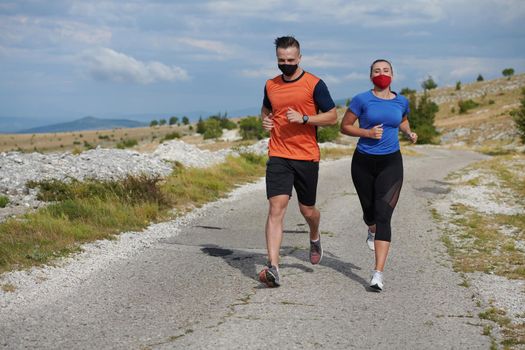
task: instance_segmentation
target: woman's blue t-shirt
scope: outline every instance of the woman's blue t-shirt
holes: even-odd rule
[[[369,129],[377,125],[383,124],[383,133],[382,138],[378,140],[370,138],[360,137],[356,149],[362,153],[378,155],[390,154],[399,150],[399,141],[398,136],[399,130],[399,126],[404,116],[409,114],[409,105],[408,101],[404,96],[397,94],[395,98],[390,100],[378,98],[369,90],[355,96],[351,101],[348,109],[358,117],[360,128]]]

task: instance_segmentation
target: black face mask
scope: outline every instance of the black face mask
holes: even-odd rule
[[[287,64],[278,64],[278,67],[282,72],[285,76],[292,76],[295,72],[297,70],[298,66],[297,64],[293,65]]]

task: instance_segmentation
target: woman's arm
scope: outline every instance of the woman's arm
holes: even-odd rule
[[[347,110],[345,114],[341,123],[340,131],[344,134],[351,136],[362,137],[377,139],[381,139],[383,131],[382,124],[374,126],[372,129],[365,129],[358,127],[354,125],[358,118],[354,113],[349,110]]]
[[[412,143],[416,143],[417,141],[417,135],[416,133],[411,131],[407,115],[405,115],[399,127],[399,128],[403,133]]]

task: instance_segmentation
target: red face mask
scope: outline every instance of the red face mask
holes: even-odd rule
[[[372,82],[379,88],[382,89],[386,89],[391,83],[392,78],[390,76],[384,75],[379,75],[372,78]]]

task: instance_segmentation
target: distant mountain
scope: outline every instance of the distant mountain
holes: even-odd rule
[[[57,123],[64,121],[63,120],[55,118],[44,120],[40,118],[16,117],[8,117],[0,116],[0,134],[5,133],[15,133],[23,129],[33,128],[41,126],[46,124]]]
[[[74,121],[55,124],[17,131],[17,133],[42,133],[63,132],[67,132],[89,130],[95,130],[119,128],[130,128],[146,126],[149,124],[136,121],[124,119],[101,119],[89,116]]]

